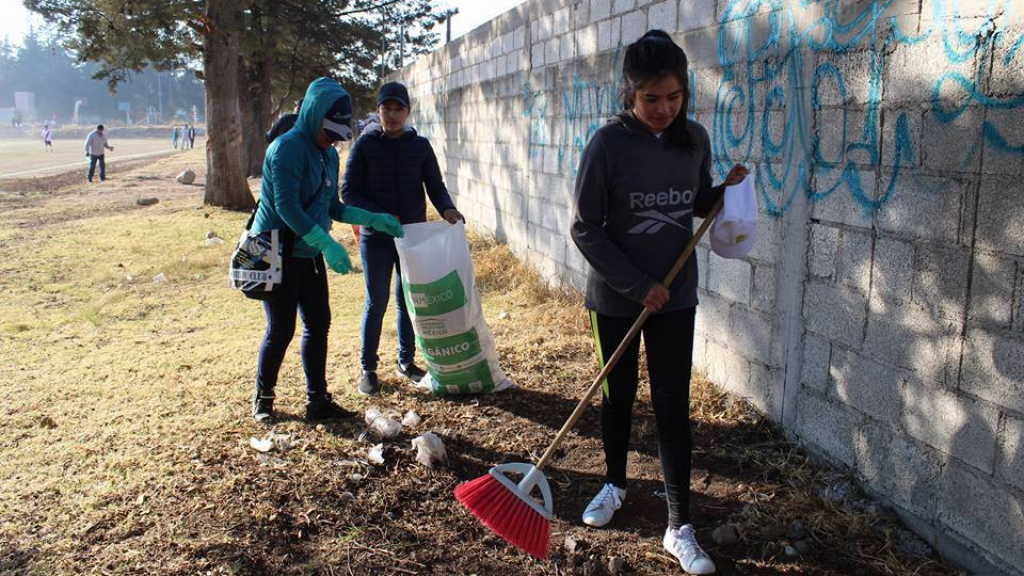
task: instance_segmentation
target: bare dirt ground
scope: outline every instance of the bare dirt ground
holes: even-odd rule
[[[202,152],[196,151],[124,167],[103,184],[86,186],[76,176],[0,181],[0,383],[0,574],[460,574],[599,575],[616,556],[626,575],[682,574],[660,543],[666,515],[649,398],[644,390],[637,401],[627,503],[607,529],[587,529],[578,519],[589,498],[600,486],[603,467],[596,405],[589,410],[547,473],[557,502],[549,562],[540,562],[515,551],[477,522],[451,496],[457,483],[483,475],[492,464],[537,459],[598,368],[579,297],[547,290],[500,245],[481,238],[471,239],[478,281],[503,367],[520,388],[489,396],[440,399],[415,389],[385,372],[383,394],[371,400],[356,396],[362,275],[330,275],[333,321],[328,368],[329,385],[340,402],[359,413],[374,405],[398,416],[414,408],[424,421],[385,446],[384,465],[368,465],[362,418],[316,426],[302,422],[303,384],[296,337],[277,390],[281,418],[272,429],[299,445],[260,455],[248,443],[269,433],[249,418],[249,399],[263,320],[262,309],[226,287],[226,259],[247,215],[202,206],[202,172],[195,186],[179,186],[172,177],[187,165],[202,168]],[[693,514],[700,538],[724,575],[958,575],[938,558],[916,556],[894,516],[848,491],[841,475],[820,469],[747,404],[721,393],[697,375],[693,385],[694,432]],[[445,439],[449,466],[431,471],[415,463],[409,440],[428,429]],[[394,318],[389,315],[381,347],[382,367],[395,364]],[[736,527],[737,543],[716,545],[710,532],[725,524]],[[356,254],[347,226],[334,232]],[[156,206],[137,206],[139,197],[160,198]],[[210,231],[226,239],[224,244],[205,242]]]

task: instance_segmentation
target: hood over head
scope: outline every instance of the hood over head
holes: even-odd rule
[[[343,110],[348,110],[349,120],[351,112],[351,97],[341,86],[337,81],[331,78],[322,77],[311,82],[302,101],[302,106],[295,126],[310,140],[315,142],[318,133],[328,113],[334,114],[330,122],[340,125],[344,115]],[[338,102],[344,98],[345,102]]]

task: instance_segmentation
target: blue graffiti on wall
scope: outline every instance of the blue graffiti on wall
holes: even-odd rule
[[[982,88],[993,66],[1022,67],[1015,59],[1024,40],[995,32],[993,23],[999,11],[1012,9],[1010,0],[990,0],[988,15],[972,30],[964,30],[956,1],[936,0],[928,28],[916,35],[905,34],[897,15],[886,15],[896,0],[875,0],[851,16],[841,13],[841,0],[732,0],[725,8],[719,24],[718,57],[724,73],[717,92],[712,137],[717,171],[723,178],[733,163],[755,157],[758,144],[764,161],[757,165],[756,177],[766,212],[782,215],[802,193],[814,202],[845,190],[869,216],[891,200],[902,172],[913,160],[914,143],[906,112],[883,118],[882,82],[886,61],[898,43],[911,46],[940,38],[950,67],[978,60],[971,78],[954,69],[934,79],[929,113],[940,124],[954,123],[974,105],[994,110],[1024,107],[1024,96],[1000,97],[987,95]],[[840,106],[842,150],[827,158],[814,130],[815,112],[822,110],[822,92],[836,93],[841,104],[851,96],[861,97],[864,108],[861,121],[847,106]],[[998,124],[987,119],[981,122],[980,138],[968,152],[968,162],[980,152],[981,139],[994,150],[1024,156],[1024,145],[1009,142]],[[853,57],[856,49],[867,57],[867,82],[861,87],[849,81],[833,60]],[[875,188],[874,169],[883,163],[880,126],[892,124],[890,168]],[[955,84],[968,96],[953,106],[942,98]],[[800,81],[807,63],[815,65],[808,92]],[[995,52],[1000,43],[1010,44],[1004,56],[996,61]],[[813,10],[822,16],[808,20],[801,10]],[[819,182],[812,186],[811,173]]]

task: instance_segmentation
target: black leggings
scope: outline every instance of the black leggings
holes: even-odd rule
[[[695,307],[678,311],[651,315],[641,330],[646,349],[652,401],[657,425],[659,454],[664,476],[670,527],[677,528],[689,522],[689,495],[691,468],[691,436],[689,420],[689,393],[695,314]],[[628,446],[631,430],[632,409],[638,386],[640,337],[634,339],[605,382],[601,416],[601,428],[607,468],[606,482],[625,489]],[[590,311],[600,364],[612,354],[629,330],[636,318],[607,316]]]

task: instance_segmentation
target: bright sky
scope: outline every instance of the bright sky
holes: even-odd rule
[[[22,37],[27,33],[30,25],[41,26],[43,22],[41,18],[25,9],[21,0],[0,0],[0,40],[6,38],[16,45],[20,45]]]
[[[502,14],[526,0],[440,0],[436,3],[443,9],[448,8],[456,8],[460,11],[452,20],[452,39],[457,38],[471,31],[482,24]],[[442,42],[445,31],[443,23],[438,29],[442,36]],[[1,3],[11,0],[0,0]]]
[[[452,20],[452,35],[454,39],[467,33],[484,23],[522,3],[525,0],[436,0],[440,9],[456,8],[460,11]],[[0,0],[0,39],[6,37],[15,44],[20,44],[21,39],[28,30],[30,23],[40,27],[42,19],[24,8],[21,0]],[[443,38],[445,30],[443,25],[437,29]]]

